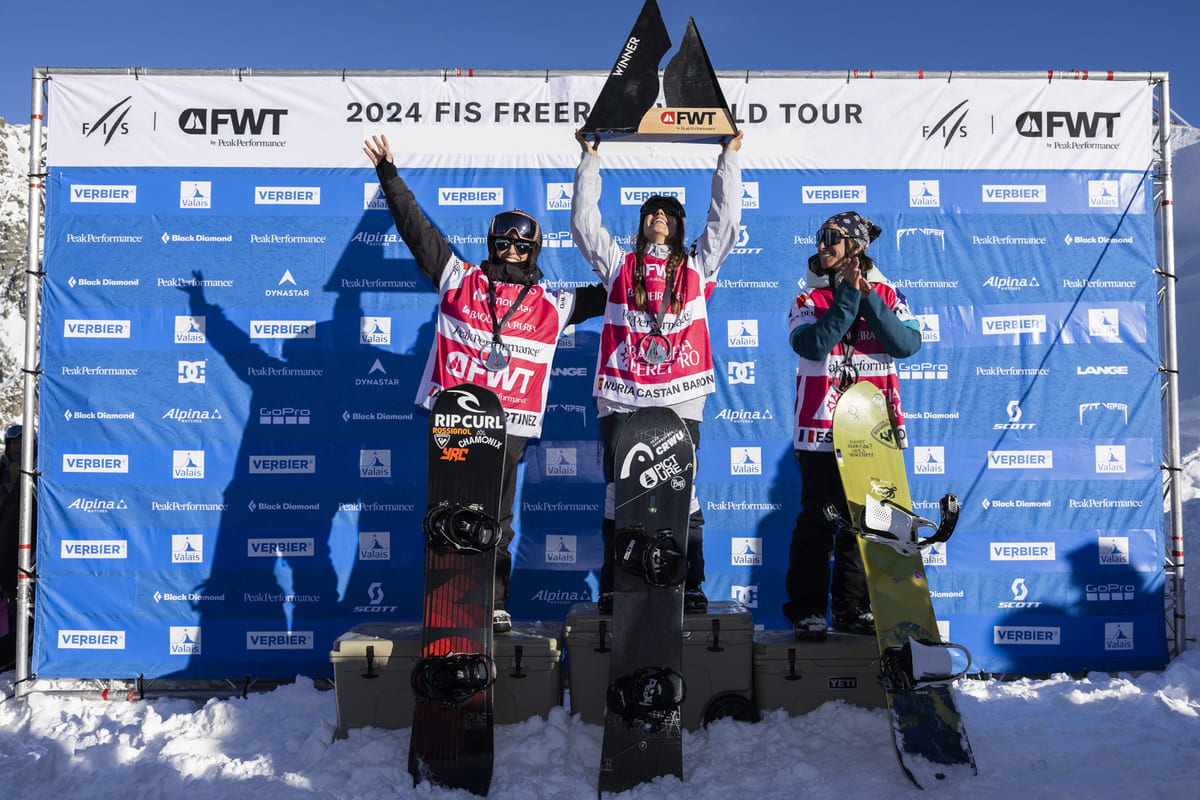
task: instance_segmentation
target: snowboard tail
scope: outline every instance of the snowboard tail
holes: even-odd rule
[[[898,649],[941,642],[920,550],[934,542],[945,541],[953,531],[958,511],[957,499],[950,495],[942,501],[942,522],[937,525],[912,513],[904,459],[883,393],[867,382],[858,382],[841,396],[833,414],[833,437],[836,457],[851,519],[837,521],[856,536],[865,571],[882,662],[894,661]],[[909,688],[899,679],[883,680],[897,756],[905,773],[913,783],[922,788],[976,773],[976,766],[949,681],[954,675],[945,675],[934,681],[910,681]],[[934,534],[922,538],[917,531],[927,527],[935,528]]]

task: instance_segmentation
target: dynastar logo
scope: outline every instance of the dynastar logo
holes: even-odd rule
[[[948,148],[952,141],[958,138],[965,138],[967,134],[967,129],[965,125],[965,118],[968,112],[967,105],[968,101],[964,100],[953,107],[940,118],[931,124],[922,127],[922,136],[927,141],[935,140],[935,137],[941,137],[944,149]]]
[[[104,112],[101,116],[91,123],[84,122],[81,127],[84,137],[88,138],[98,132],[104,136],[103,145],[107,145],[117,133],[124,135],[129,133],[129,128],[125,120],[131,109],[131,96],[127,96]]]
[[[1030,138],[1052,138],[1063,135],[1072,138],[1095,138],[1102,135],[1106,138],[1113,139],[1116,119],[1121,116],[1120,112],[1026,111],[1016,117],[1015,126],[1018,133],[1022,136]]]
[[[224,134],[260,136],[265,134],[275,136],[281,135],[281,118],[289,113],[286,109],[282,109],[188,108],[181,112],[178,119],[178,124],[181,131],[192,135],[217,135]]]

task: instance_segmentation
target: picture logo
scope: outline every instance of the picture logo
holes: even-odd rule
[[[939,314],[918,314],[914,315],[920,326],[920,330],[923,342],[936,342],[940,341],[940,321]]]
[[[759,181],[746,181],[742,183],[743,190],[741,200],[741,206],[743,210],[748,209],[760,209]]]
[[[376,181],[363,183],[363,210],[387,210],[386,198],[384,194],[382,186]]]
[[[1134,649],[1133,629],[1134,625],[1133,621],[1123,621],[1119,622],[1105,622],[1105,651],[1128,651]]]
[[[206,383],[206,360],[192,361],[181,361],[178,361],[178,383],[182,384],[193,383],[202,384]]]
[[[758,585],[752,585],[742,586],[736,585],[731,585],[731,599],[750,609],[757,608],[758,590]]]
[[[106,146],[113,138],[118,133],[125,135],[129,133],[129,125],[125,121],[132,107],[131,100],[132,96],[127,96],[103,112],[100,117],[90,123],[83,123],[81,132],[86,139],[98,133],[103,136],[103,145]]]
[[[730,361],[728,364],[728,381],[730,385],[741,384],[755,384],[755,361],[741,362]]]
[[[757,537],[734,537],[731,541],[731,564],[735,566],[758,566],[762,564],[762,539]]]
[[[965,121],[968,112],[967,105],[968,101],[964,100],[953,107],[938,119],[931,124],[922,126],[922,136],[927,141],[933,141],[940,137],[944,149],[949,147],[952,141],[968,136]]]
[[[360,322],[360,344],[369,345],[391,345],[392,321],[391,316],[363,316]]]
[[[1064,136],[1071,138],[1096,138],[1100,136],[1111,139],[1114,135],[1116,120],[1121,116],[1120,112],[1045,111],[1024,111],[1015,118],[1015,128],[1021,136],[1031,138],[1054,138]]]
[[[269,135],[276,136],[280,135],[282,117],[288,114],[287,109],[242,109],[224,108],[220,109],[190,108],[182,111],[178,118],[178,124],[181,131],[191,135],[249,135],[254,136]]]
[[[545,563],[564,564],[575,564],[577,559],[577,537],[573,535],[551,535],[546,537],[545,550]]]

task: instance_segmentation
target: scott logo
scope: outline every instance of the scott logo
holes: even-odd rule
[[[263,135],[269,119],[270,123],[269,134],[275,136],[281,135],[281,118],[289,112],[285,109],[218,109],[188,108],[179,114],[178,123],[180,130],[185,133],[195,135],[217,135],[223,133],[231,133],[237,135]]]

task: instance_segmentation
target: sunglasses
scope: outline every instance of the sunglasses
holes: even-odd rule
[[[539,233],[538,224],[534,218],[522,212],[513,210],[500,213],[495,216],[491,223],[489,234],[494,237],[506,236],[511,233],[522,239],[537,240]]]
[[[494,240],[496,253],[499,254],[504,252],[511,247],[519,254],[528,254],[533,249],[533,243],[517,239],[503,238]]]
[[[829,228],[822,228],[818,231],[816,239],[818,244],[823,244],[830,247],[834,246],[846,239],[852,238],[842,233],[840,230]]]
[[[656,204],[648,206],[643,209],[645,216],[652,216],[661,211],[665,214],[674,218],[678,219],[680,215],[678,207],[666,204]]]

